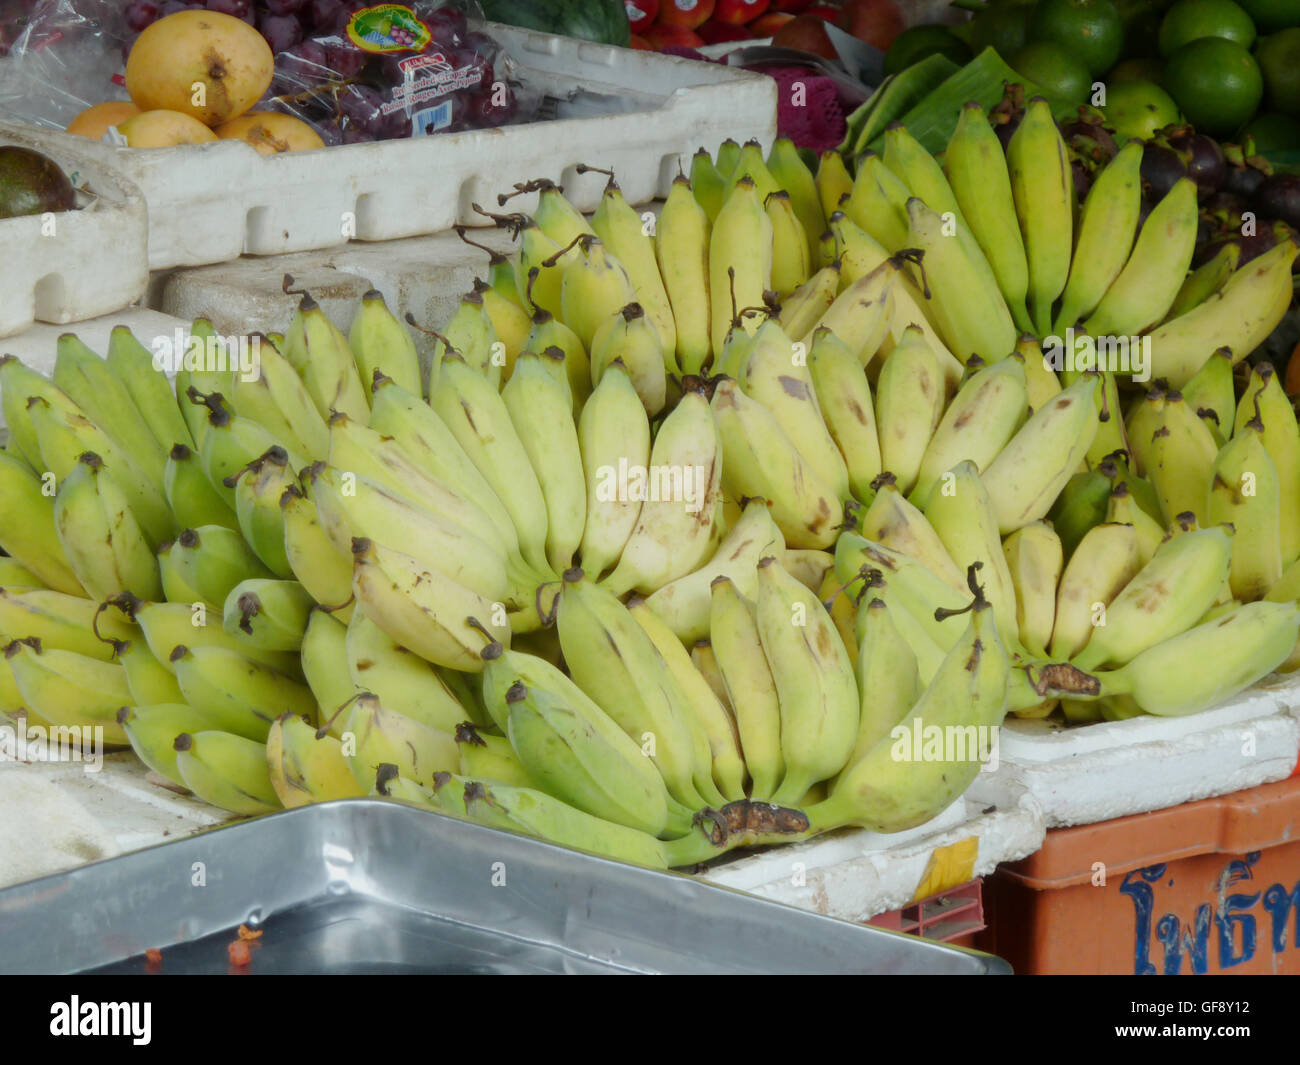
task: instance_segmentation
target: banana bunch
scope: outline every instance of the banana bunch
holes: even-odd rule
[[[1300,433],[1274,377],[1262,371],[1238,401],[1231,368],[1249,349],[1237,330],[1214,356],[1124,409],[1125,374],[1053,366],[1041,338],[1054,326],[1088,335],[1157,333],[1196,313],[1206,336],[1249,306],[1251,336],[1270,321],[1289,246],[1249,275],[1220,269],[1213,284],[1188,281],[1190,185],[1176,186],[1139,228],[1135,154],[1127,149],[1100,175],[1077,218],[1064,148],[1047,108],[1034,102],[1005,154],[981,109],[968,106],[941,165],[901,126],[850,172],[833,152],[811,169],[788,141],[699,152],[655,216],[632,208],[610,175],[599,209],[587,219],[548,181],[517,185],[538,198],[533,214],[485,215],[517,237],[437,331],[397,320],[376,291],[364,296],[345,334],[305,291],[283,336],[256,340],[250,366],[202,319],[173,383],[154,368],[150,349],[119,329],[105,359],[64,336],[51,381],[0,357],[0,402],[10,434],[0,458],[0,549],[0,709],[52,725],[87,725],[135,751],[159,777],[237,815],[373,793],[654,867],[692,865],[738,846],[784,843],[850,824],[891,832],[925,822],[958,798],[980,767],[980,752],[900,753],[900,738],[996,729],[1006,712],[1040,716],[1060,704],[1070,721],[1203,710],[1296,657]],[[1184,655],[1230,663],[1211,680],[1169,665]]]

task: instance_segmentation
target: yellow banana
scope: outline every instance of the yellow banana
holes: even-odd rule
[[[84,596],[86,591],[74,573],[66,553],[58,539],[55,522],[53,485],[46,491],[43,483],[21,459],[0,450],[0,509],[6,517],[0,524],[0,547],[51,588],[68,595]]]
[[[362,386],[369,394],[377,371],[414,395],[421,394],[423,377],[414,341],[407,326],[392,314],[381,292],[373,288],[364,295],[349,333],[349,346],[355,358]]]
[[[126,735],[134,752],[148,768],[181,787],[186,787],[177,765],[177,752],[173,743],[180,734],[222,729],[220,718],[182,702],[123,706],[118,710],[116,720]]]
[[[350,547],[346,554],[333,543],[321,523],[315,503],[305,497],[298,487],[292,486],[282,494],[280,503],[284,520],[286,556],[294,575],[323,610],[335,614],[344,623],[352,612],[352,565]]]
[[[713,652],[735,719],[745,762],[751,781],[751,798],[766,802],[772,798],[785,775],[785,764],[781,743],[781,709],[777,687],[761,641],[754,602],[739,591],[730,579],[718,576],[711,587],[710,635]],[[754,592],[757,597],[757,577],[755,573]]]
[[[966,103],[943,156],[943,170],[962,216],[987,258],[1001,293],[1018,330],[1025,332],[1031,328],[1026,307],[1028,272],[1025,250],[1016,213],[1006,155],[981,106],[974,101]],[[913,190],[934,209],[941,210],[921,192]]]
[[[586,518],[579,553],[583,568],[597,580],[616,563],[637,522],[643,504],[639,494],[620,489],[620,471],[629,477],[632,471],[650,469],[651,435],[648,417],[625,366],[618,361],[608,366],[578,418],[578,440],[586,487]]]
[[[162,599],[162,588],[157,559],[132,511],[125,492],[96,454],[88,452],[81,456],[79,465],[62,482],[54,499],[53,518],[58,540],[78,580],[93,597],[102,600],[125,590],[148,600]]]
[[[734,583],[741,593],[752,599],[757,595],[757,564],[763,557],[774,556],[782,560],[786,557],[784,541],[762,499],[747,501],[741,516],[708,562],[692,572],[660,587],[647,598],[646,604],[684,644],[691,644],[708,636],[712,583],[724,576]]]
[[[282,353],[300,375],[321,417],[327,419],[337,411],[364,422],[369,414],[368,393],[357,370],[357,364],[346,337],[330,320],[312,297],[304,292],[285,338]]]
[[[353,540],[354,567],[353,590],[359,606],[391,639],[429,661],[467,672],[481,671],[484,654],[509,641],[509,628],[503,604],[493,602],[436,571],[431,570],[412,557],[364,538]]]
[[[471,716],[434,668],[427,662],[397,643],[361,611],[355,611],[347,626],[344,641],[344,659],[352,690],[374,693],[385,708],[451,734]]]
[[[876,414],[882,468],[894,475],[896,488],[905,495],[916,483],[925,453],[943,412],[945,393],[944,381],[938,360],[918,329],[911,329],[882,362],[876,393]]]
[[[1055,622],[1057,589],[1062,574],[1064,562],[1061,541],[1047,521],[1038,521],[1022,527],[1003,539],[1003,549],[1016,595],[1017,628],[1019,643],[1033,657],[1042,658],[1046,656]]]
[[[1055,334],[1059,336],[1095,310],[1130,258],[1138,226],[1141,202],[1140,167],[1143,151],[1141,142],[1130,140],[1096,176],[1083,204],[1075,250],[1054,328]]]
[[[923,269],[926,281],[933,291],[932,307],[938,330],[947,347],[962,361],[976,353],[990,363],[1008,356],[1016,345],[1017,330],[999,290],[995,276],[977,242],[960,220],[949,221],[914,196],[908,200],[906,208],[909,222],[906,245],[924,251]]]
[[[707,399],[700,391],[688,391],[661,425],[651,451],[646,495],[638,518],[614,570],[602,585],[618,595],[634,589],[646,594],[698,568],[711,554],[715,504],[720,496],[724,442]]]
[[[1078,467],[1096,435],[1098,423],[1096,397],[1100,376],[1089,373],[1055,397],[1031,416],[981,475],[998,514],[999,526],[1004,535],[1045,516],[1063,487]]]
[[[664,353],[656,331],[647,318],[640,304],[632,302],[608,317],[596,330],[591,343],[591,378],[593,385],[598,386],[609,366],[619,362],[627,374],[648,415],[652,417],[664,410],[667,399],[667,379],[664,366]]]
[[[264,743],[222,731],[210,730],[178,735],[174,742],[178,772],[185,784],[199,798],[231,813],[254,816],[272,812],[282,807],[272,785]]]
[[[1070,660],[1085,647],[1096,627],[1105,624],[1107,606],[1143,568],[1140,560],[1137,533],[1132,525],[1102,523],[1089,530],[1079,543],[1066,566],[1059,585],[1050,653],[1058,661]]]
[[[1300,250],[1295,238],[1279,242],[1276,246],[1235,271],[1219,291],[1191,310],[1158,326],[1149,334],[1151,350],[1151,374],[1153,379],[1165,378],[1173,388],[1182,387],[1219,348],[1231,349],[1234,364],[1244,358],[1272,332],[1285,314],[1291,299],[1291,266]]]
[[[677,636],[642,599],[635,597],[628,601],[628,609],[662,656],[669,670],[678,682],[693,714],[707,736],[712,760],[712,779],[723,798],[729,801],[739,801],[745,797],[744,783],[745,769],[735,725],[727,710],[693,663],[690,656]]]
[[[1073,658],[1074,664],[1085,671],[1125,664],[1142,652],[1189,629],[1213,605],[1229,573],[1232,545],[1231,531],[1222,525],[1188,531],[1163,542],[1152,558],[1105,608],[1104,623],[1096,626],[1084,647]]]
[[[1138,234],[1128,261],[1084,324],[1085,330],[1093,336],[1135,336],[1160,322],[1169,310],[1186,276],[1194,249],[1199,220],[1197,205],[1197,186],[1193,179],[1184,176],[1154,207]]]
[[[820,328],[813,333],[808,359],[808,370],[826,427],[845,463],[850,493],[859,500],[870,498],[870,483],[879,475],[883,467],[874,405],[866,376],[854,352],[828,329]]]
[[[321,734],[300,717],[287,712],[273,723],[266,742],[266,757],[272,786],[282,805],[290,809],[318,802],[362,796],[367,794],[354,777],[339,740],[332,736]]]
[[[699,374],[712,355],[709,274],[710,217],[692,195],[691,183],[680,175],[674,181],[658,218],[654,241],[659,270],[671,309],[676,339],[676,367],[683,374]]]
[[[569,567],[582,542],[586,518],[586,487],[577,430],[562,368],[557,379],[543,364],[554,355],[525,353],[516,361],[515,372],[502,391],[502,398],[541,488],[547,513],[546,551],[549,564],[558,573]]]
[[[1232,595],[1243,603],[1262,598],[1281,577],[1283,570],[1280,515],[1283,492],[1294,493],[1292,484],[1283,489],[1276,465],[1266,449],[1263,424],[1257,415],[1251,418],[1219,452],[1213,463],[1207,508],[1207,520],[1211,524],[1230,523],[1234,528],[1230,580]]]
[[[1070,267],[1073,237],[1074,186],[1067,150],[1047,101],[1040,96],[1028,101],[1024,117],[1011,138],[1006,153],[1016,210],[1023,236],[1028,268],[1028,308],[1039,337],[1050,334],[1054,302],[1066,286]]]
[[[767,197],[764,207],[773,229],[773,243],[771,287],[779,297],[786,297],[807,281],[812,273],[812,263],[803,226],[795,212],[789,194],[779,189]]]
[[[722,468],[723,487],[729,496],[736,499],[760,497],[768,501],[773,519],[791,547],[827,549],[835,540],[843,514],[833,487],[823,485],[766,408],[747,397],[734,381],[725,379],[718,383],[711,402],[727,463]]]
[[[765,212],[753,178],[744,177],[735,185],[715,220],[710,234],[709,255],[709,289],[711,300],[711,342],[715,355],[721,352],[734,318],[745,308],[763,306],[765,294],[772,286],[772,223]]]
[[[1100,696],[1128,695],[1146,712],[1162,716],[1181,716],[1196,713],[1224,701],[1270,673],[1290,655],[1300,631],[1300,612],[1295,605],[1258,602],[1239,606],[1224,615],[1198,625],[1147,650],[1116,671],[1101,675]]]
[[[1023,360],[1007,358],[980,369],[963,384],[946,408],[925,449],[911,493],[912,500],[923,506],[944,475],[959,461],[970,460],[981,471],[989,466],[1023,423],[1028,413],[1028,394]]]
[[[1255,413],[1258,396],[1258,414],[1263,423],[1262,442],[1277,470],[1282,490],[1280,500],[1280,543],[1283,563],[1288,566],[1300,553],[1300,492],[1295,491],[1300,482],[1300,431],[1294,410],[1271,364],[1259,363],[1253,369],[1250,381],[1236,410],[1233,433],[1242,432]],[[1222,366],[1223,360],[1214,357],[1211,362]]]
[[[647,315],[658,332],[663,350],[670,358],[677,348],[676,325],[670,301],[656,256],[654,239],[642,216],[627,203],[619,187],[611,176],[599,205],[591,219],[591,226],[610,253],[625,269],[635,292],[634,299],[646,309]],[[676,369],[675,360],[669,368]]]
[[[773,804],[788,806],[801,801],[812,785],[837,774],[849,760],[858,730],[859,700],[852,660],[828,614],[815,595],[787,574],[773,557],[759,563],[759,592],[755,611],[761,645],[770,665],[780,704],[782,752],[786,775],[772,797]]]
[[[800,222],[806,237],[810,262],[816,262],[818,237],[826,229],[826,215],[823,209],[815,177],[801,158],[793,141],[787,137],[779,137],[774,142],[766,161],[768,170],[780,188],[789,194],[794,211]]]
[[[356,781],[364,788],[370,787],[381,764],[395,764],[402,776],[427,787],[432,786],[436,774],[454,772],[459,768],[459,753],[453,735],[386,708],[377,697],[369,693],[360,693],[347,714],[342,736],[343,754],[347,757]]]

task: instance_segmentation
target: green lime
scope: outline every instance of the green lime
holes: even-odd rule
[[[1254,115],[1263,97],[1263,80],[1259,66],[1250,52],[1235,42],[1219,37],[1206,37],[1188,43],[1172,54],[1166,62],[1164,86],[1189,121],[1200,131],[1215,136],[1230,136]]]
[[[1046,41],[1036,41],[1027,45],[1008,59],[1009,65],[1020,75],[1036,85],[1046,94],[1071,103],[1083,103],[1092,87],[1092,76],[1083,62],[1059,45]]]
[[[991,46],[1004,59],[1024,47],[1028,39],[1028,26],[1033,7],[1023,4],[1015,5],[1002,4],[987,7],[970,21],[970,42],[973,52],[977,54]]]
[[[1073,56],[1082,61],[1093,76],[1100,76],[1112,67],[1119,58],[1124,42],[1123,23],[1113,0],[1040,0],[1031,19],[1029,33],[1030,41],[1051,41],[1061,46]]]
[[[1248,136],[1254,140],[1256,151],[1266,156],[1272,153],[1285,153],[1300,150],[1300,122],[1291,116],[1274,112],[1264,112],[1252,119],[1241,132],[1242,139]]]
[[[1264,79],[1267,106],[1272,110],[1300,118],[1300,27],[1282,30],[1260,40],[1254,51]]]
[[[972,57],[971,49],[942,25],[920,25],[903,30],[887,51],[882,70],[887,75],[897,73],[932,54],[942,54],[959,64],[966,64]]]
[[[1160,54],[1167,57],[1184,45],[1200,38],[1217,37],[1229,39],[1248,49],[1253,45],[1256,34],[1255,26],[1246,11],[1232,0],[1178,0],[1169,9],[1161,22],[1158,41]]]
[[[1110,71],[1105,80],[1108,86],[1127,82],[1140,81],[1159,85],[1163,82],[1164,62],[1156,57],[1143,57],[1123,60]]]
[[[1300,0],[1239,0],[1241,5],[1249,15],[1260,33],[1271,33],[1291,27],[1300,26]]]
[[[1124,27],[1124,44],[1120,57],[1124,59],[1150,57],[1158,56],[1157,38],[1164,11],[1154,6],[1143,6],[1135,8],[1120,8]]]
[[[1159,129],[1178,122],[1180,118],[1179,110],[1173,99],[1157,85],[1143,81],[1112,82],[1107,83],[1106,102],[1101,109],[1105,117],[1105,124],[1115,131],[1119,144],[1131,138],[1147,140]]]

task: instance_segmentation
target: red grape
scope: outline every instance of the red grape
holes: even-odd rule
[[[207,9],[219,13],[242,19],[249,14],[252,6],[252,0],[206,0]]]
[[[336,75],[344,79],[356,78],[365,67],[369,59],[368,54],[352,45],[350,41],[343,44],[332,44],[325,46],[326,64]]]
[[[308,0],[264,0],[267,12],[274,16],[298,15],[307,5]]]
[[[124,13],[128,27],[135,33],[141,32],[160,17],[160,9],[159,5],[148,0],[138,0],[126,6]]]
[[[343,6],[342,0],[312,0],[311,11],[312,24],[316,32],[322,34],[334,32],[336,21]]]
[[[267,41],[273,52],[278,53],[287,51],[303,40],[303,29],[297,18],[289,15],[261,15],[258,21],[258,29]]]

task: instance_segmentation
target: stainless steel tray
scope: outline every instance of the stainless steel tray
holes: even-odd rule
[[[362,799],[306,807],[204,833],[0,891],[0,973],[104,972],[223,973],[230,967],[226,949],[240,923],[263,930],[249,969],[254,973],[903,973],[986,974],[1011,972],[1006,963],[995,957],[820,916],[701,882],[688,876],[653,872],[394,803]],[[144,951],[161,949],[162,965],[146,966]]]

